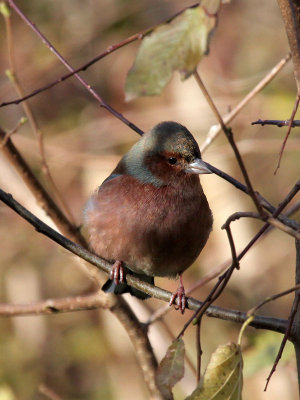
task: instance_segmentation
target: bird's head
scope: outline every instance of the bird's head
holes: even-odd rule
[[[123,160],[127,173],[146,183],[151,183],[158,187],[166,185],[180,178],[184,178],[191,174],[209,174],[211,172],[202,160],[198,145],[191,133],[183,126],[175,122],[162,122],[143,135],[141,139],[137,142],[125,156]]]

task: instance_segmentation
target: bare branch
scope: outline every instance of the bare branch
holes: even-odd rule
[[[41,32],[36,26],[20,9],[13,0],[7,0],[10,6],[37,35],[41,40],[48,48],[65,66],[80,82],[98,102],[100,106],[104,108],[113,115],[120,120],[130,128],[142,136],[143,131],[121,114],[114,109],[104,101],[101,97],[87,82],[87,81],[78,74],[67,61],[55,48],[45,36]]]
[[[268,217],[268,222],[272,225],[281,230],[294,237],[295,239],[300,240],[300,232],[298,232],[291,228],[287,226],[283,223],[281,222],[277,219],[270,217],[269,219]]]
[[[274,301],[282,297],[292,293],[299,289],[300,289],[300,284],[297,285],[291,288],[276,294],[268,297],[261,302],[256,306],[250,309],[247,313],[248,316],[254,315],[258,310],[266,304],[272,301]]]
[[[196,70],[194,76],[201,90],[218,121],[234,152],[237,161],[244,178],[247,187],[247,191],[254,203],[261,217],[264,217],[266,214],[254,190],[247,171],[240,153],[234,140],[232,130],[226,126],[222,118],[222,117],[214,103],[203,82],[200,76]]]
[[[69,297],[60,299],[49,299],[40,302],[27,304],[5,304],[7,303],[0,304],[0,316],[21,316],[49,314],[63,313],[68,312],[84,310],[89,310],[101,308],[109,309],[110,305],[108,298],[102,291],[84,296]]]
[[[277,171],[278,171],[285,147],[290,134],[293,122],[295,116],[299,105],[300,97],[300,90],[297,95],[292,113],[290,119],[287,132],[283,141],[282,146],[280,150],[278,162],[277,166],[274,173],[275,175]]]
[[[227,124],[232,121],[241,110],[262,90],[271,82],[288,62],[291,58],[291,54],[289,52],[286,56],[281,59],[263,79],[242,99],[233,110],[224,116],[222,118],[225,124]],[[222,130],[221,125],[213,125],[210,129],[204,142],[200,148],[202,154],[208,147],[215,140]]]
[[[288,324],[277,355],[272,368],[269,375],[268,375],[266,384],[264,390],[265,392],[267,389],[267,387],[272,376],[275,371],[278,364],[280,360],[287,341],[289,339],[293,324],[294,319],[296,314],[299,307],[300,298],[300,294],[297,292],[294,300],[292,309],[288,319]]]
[[[251,125],[263,125],[261,126],[268,125],[274,125],[278,127],[289,126],[289,125],[291,121],[290,119],[288,120],[263,120],[259,119],[259,120],[252,122]],[[298,127],[300,126],[300,120],[293,120],[291,124],[291,128]]]
[[[66,80],[74,75],[79,72],[85,71],[91,66],[100,60],[117,50],[137,40],[141,40],[148,35],[154,30],[157,25],[152,27],[141,32],[137,33],[118,43],[110,46],[103,52],[98,55],[83,65],[73,70],[73,71],[42,87],[37,89],[25,96],[11,101],[1,103],[0,108],[3,107],[14,104],[16,105],[40,93],[49,89]],[[180,11],[166,20],[161,22],[167,22],[171,20],[189,8],[192,8],[199,5],[199,2],[192,5],[184,8]]]
[[[59,396],[51,389],[47,386],[43,384],[42,384],[38,386],[38,391],[42,394],[47,398],[50,400],[61,400],[63,399]]]
[[[100,269],[109,274],[111,266],[106,260],[102,259],[79,245],[71,241],[50,227],[39,219],[15,200],[11,195],[0,189],[0,199],[23,218],[29,222],[39,232],[48,237],[68,250]],[[145,292],[151,296],[166,302],[170,301],[172,293],[144,282],[133,276],[128,274],[126,278],[129,284],[134,287]],[[225,309],[220,307],[212,306],[206,310],[206,315],[240,323],[246,321],[246,313],[234,310]],[[286,321],[277,318],[257,316],[251,324],[254,328],[272,330],[283,333],[286,327]],[[187,308],[196,311],[203,303],[190,297],[187,300]],[[121,297],[119,301],[124,301]],[[115,312],[115,307],[111,310]],[[117,304],[116,308],[121,306]]]
[[[50,184],[53,192],[55,196],[61,204],[69,220],[74,224],[74,218],[72,214],[62,196],[53,178],[48,164],[46,158],[43,138],[43,134],[41,130],[38,125],[37,121],[30,105],[28,102],[23,102],[22,105],[23,109],[33,131],[36,135],[39,149],[42,167],[42,172],[44,173]],[[19,97],[23,97],[24,95],[23,89],[19,80],[17,72],[14,54],[14,45],[12,27],[11,18],[10,14],[11,13],[7,14],[3,14],[5,22],[8,50],[8,56],[10,69],[7,74],[17,93]]]
[[[298,0],[278,0],[278,4],[281,11],[282,17],[285,27],[289,43],[290,49],[292,54],[292,58],[294,66],[294,74],[297,86],[298,95],[300,92],[300,9]]]
[[[4,131],[0,127],[0,141],[3,140],[1,150],[10,162],[16,169],[29,189],[35,197],[39,205],[53,221],[61,232],[62,232],[74,241],[86,246],[86,243],[84,239],[81,235],[77,227],[71,224],[67,218],[34,175],[30,167],[11,141],[11,139],[7,137]]]

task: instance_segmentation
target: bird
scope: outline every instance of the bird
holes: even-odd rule
[[[187,128],[177,122],[167,121],[158,124],[142,136],[123,157],[112,172],[89,198],[84,210],[84,223],[87,228],[90,250],[113,264],[108,281],[103,285],[102,290],[118,294],[129,293],[138,298],[145,299],[150,296],[126,284],[126,274],[132,274],[144,281],[153,284],[155,276],[174,278],[179,277],[178,289],[173,293],[169,305],[174,304],[183,314],[187,303],[182,277],[183,272],[193,264],[207,242],[213,223],[213,216],[200,182],[199,175],[212,173],[202,159],[198,144]]]

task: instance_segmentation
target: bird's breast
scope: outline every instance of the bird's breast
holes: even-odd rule
[[[102,257],[112,261],[117,259],[123,261],[131,270],[148,275],[165,276],[173,276],[183,271],[192,264],[203,248],[208,238],[212,225],[212,215],[197,176],[190,176],[174,185],[168,185],[159,187],[149,184],[144,184],[130,176],[123,175],[105,183],[91,199],[86,214],[86,221],[90,236],[90,243],[93,250]]]

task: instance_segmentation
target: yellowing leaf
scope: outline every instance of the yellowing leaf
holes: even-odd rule
[[[0,13],[6,18],[10,17],[10,10],[6,3],[2,2],[0,2]]]
[[[159,95],[169,81],[174,71],[179,70],[184,80],[190,76],[196,68],[202,56],[208,52],[208,44],[211,33],[216,24],[216,13],[220,7],[220,0],[211,0],[211,5],[206,1],[205,7],[201,6],[193,7],[188,9],[167,23],[162,24],[155,28],[152,33],[144,38],[138,52],[133,66],[128,73],[125,85],[126,100],[130,100],[139,96]]]
[[[171,345],[168,349],[165,356],[162,360],[157,370],[155,379],[158,387],[166,399],[173,399],[171,390],[174,385],[183,377],[184,373],[184,343],[182,339],[176,339]]]
[[[232,342],[228,344],[219,346],[213,354],[206,370],[202,381],[195,390],[186,400],[241,400],[242,382],[242,372],[243,362],[240,347]]]

